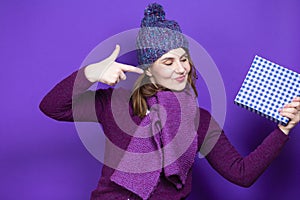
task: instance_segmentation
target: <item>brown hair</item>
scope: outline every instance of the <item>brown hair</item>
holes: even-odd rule
[[[150,77],[143,73],[137,80],[134,85],[134,86],[131,98],[132,102],[133,109],[134,115],[141,117],[141,118],[145,116],[148,108],[146,100],[146,98],[154,95],[159,91],[168,90],[170,90],[158,84],[154,85],[150,80]],[[196,71],[189,54],[188,50],[184,48],[188,55],[188,58],[191,69],[188,75],[188,82],[191,86],[196,96],[198,96],[198,93],[195,85],[195,81],[197,78]]]

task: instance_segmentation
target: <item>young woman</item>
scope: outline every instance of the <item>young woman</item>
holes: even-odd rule
[[[107,58],[100,62],[89,65],[73,73],[59,83],[45,96],[40,105],[40,109],[51,118],[63,121],[96,121],[100,123],[108,140],[105,149],[105,159],[100,180],[97,188],[91,194],[91,200],[116,199],[173,199],[185,199],[191,191],[192,173],[192,168],[195,156],[200,151],[206,158],[214,169],[230,181],[241,186],[250,187],[279,153],[286,142],[290,131],[300,121],[300,97],[296,98],[280,110],[282,116],[290,118],[289,124],[285,127],[280,125],[266,137],[262,144],[246,157],[242,157],[230,143],[222,130],[207,111],[198,107],[196,102],[197,92],[195,85],[195,70],[189,54],[187,40],[181,33],[179,25],[174,21],[165,20],[165,14],[161,6],[157,4],[151,4],[146,9],[137,40],[137,47],[139,66],[135,67],[116,62],[120,48],[117,44],[115,51]],[[94,91],[87,90],[91,85],[97,82],[101,82],[112,86],[126,79],[126,72],[141,74],[132,91],[111,88]],[[124,151],[118,152],[112,148],[112,144]]]

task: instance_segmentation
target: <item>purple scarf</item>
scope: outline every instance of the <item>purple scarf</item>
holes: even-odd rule
[[[115,170],[111,177],[111,180],[138,195],[144,199],[148,199],[157,185],[161,175],[165,176],[168,181],[173,184],[177,189],[181,189],[185,183],[188,173],[192,166],[198,149],[197,144],[197,125],[199,121],[198,114],[198,108],[195,97],[193,92],[186,90],[180,92],[162,91],[147,99],[147,103],[150,109],[150,113],[144,118],[135,132],[128,146],[126,151],[119,164],[118,170]]]

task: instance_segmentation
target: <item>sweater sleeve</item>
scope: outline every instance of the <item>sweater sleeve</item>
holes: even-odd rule
[[[205,118],[201,113],[202,119],[207,118],[202,121],[209,124],[209,127],[204,128],[205,131],[204,136],[200,136],[200,140],[203,141],[200,151],[200,153],[205,155],[209,163],[218,173],[231,182],[244,187],[250,187],[265,170],[278,155],[286,142],[288,141],[289,137],[286,135],[278,128],[271,132],[255,150],[243,158],[230,142],[224,133],[213,118],[207,113]]]
[[[73,73],[63,80],[56,85],[42,100],[39,106],[40,110],[46,115],[56,120],[61,121],[89,121],[94,122],[98,121],[101,122],[108,102],[111,89],[101,89],[93,91],[87,89],[94,84],[87,80],[84,74],[84,68],[83,68]]]

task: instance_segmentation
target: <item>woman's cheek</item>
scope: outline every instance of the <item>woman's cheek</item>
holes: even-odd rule
[[[161,69],[159,75],[157,75],[163,78],[171,78],[173,74],[174,70],[170,69]]]
[[[191,67],[189,63],[187,63],[185,69],[186,67],[186,72],[189,73],[191,69]]]

